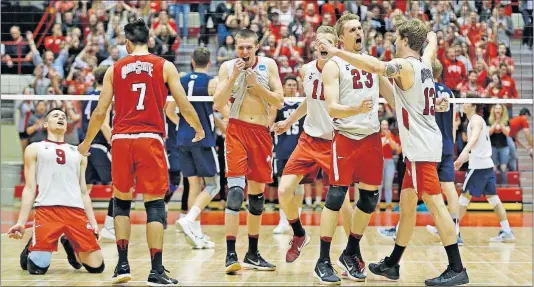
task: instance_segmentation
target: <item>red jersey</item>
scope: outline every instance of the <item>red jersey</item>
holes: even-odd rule
[[[510,119],[509,123],[510,131],[509,136],[514,137],[518,134],[518,132],[524,129],[525,128],[529,128],[529,124],[526,118],[522,116],[518,116],[511,119]]]
[[[114,64],[113,77],[113,90],[115,101],[112,134],[121,134],[155,133],[165,137],[165,132],[164,108],[168,94],[168,90],[163,77],[163,68],[166,60],[160,57],[150,54],[145,54],[141,55],[129,55],[118,61]]]
[[[443,68],[443,72],[444,84],[454,90],[457,89],[458,84],[460,84],[463,80],[467,78],[466,70],[464,64],[460,61],[455,60],[451,60],[447,58],[442,60]]]

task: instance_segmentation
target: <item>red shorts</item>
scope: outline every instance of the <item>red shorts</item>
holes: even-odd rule
[[[233,177],[246,176],[247,179],[261,183],[272,183],[272,153],[273,147],[271,135],[267,127],[261,125],[249,123],[235,119],[230,119],[227,127],[225,143],[226,177]]]
[[[167,158],[163,141],[159,135],[150,133],[143,134],[117,134],[112,136],[112,175],[113,185],[119,192],[128,193],[132,187],[135,187],[135,192],[138,193],[156,195],[164,195],[168,189],[169,180]]]
[[[301,184],[314,182],[316,180],[318,173],[321,168],[328,174],[330,171],[332,141],[309,136],[304,131],[299,138],[297,146],[291,155],[283,171],[283,175],[303,175],[304,177]]]
[[[46,251],[53,252],[57,251],[58,240],[61,235],[65,234],[66,238],[70,241],[76,253],[83,252],[88,252],[100,250],[93,228],[89,223],[84,210],[80,208],[60,206],[45,206],[43,207],[37,207],[35,215],[32,243],[29,248],[30,251]]]
[[[342,135],[337,131],[335,131],[332,146],[332,157],[331,155],[332,167],[330,173],[330,185],[349,186],[356,182],[361,183],[378,186],[382,184],[383,168],[383,153],[380,134],[378,133],[372,134],[360,140],[354,140]]]
[[[436,195],[442,192],[438,176],[437,167],[437,162],[416,162],[412,163],[406,157],[405,161],[406,167],[406,171],[403,180],[401,189],[414,188],[418,194],[426,193],[430,195]]]

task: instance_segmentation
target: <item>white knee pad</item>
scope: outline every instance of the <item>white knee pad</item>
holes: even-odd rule
[[[31,261],[36,265],[41,268],[48,268],[51,262],[51,259],[52,253],[47,251],[31,251],[28,257]]]
[[[492,207],[494,207],[501,202],[499,197],[498,195],[494,195],[496,196],[487,197],[487,201],[489,202]]]
[[[459,205],[465,207],[467,207],[469,205],[470,201],[470,199],[469,199],[462,194],[459,199]]]
[[[297,185],[295,193],[297,195],[303,195],[305,191],[304,190],[304,185],[302,184],[298,184],[300,185]]]
[[[220,177],[221,176],[217,175],[213,177],[204,177],[205,187],[203,191],[206,191],[210,196],[212,200],[218,193],[219,195],[220,187]]]

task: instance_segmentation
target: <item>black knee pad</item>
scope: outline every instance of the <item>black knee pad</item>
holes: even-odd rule
[[[330,186],[328,191],[327,194],[325,202],[325,207],[333,211],[339,211],[341,208],[343,204],[348,188],[349,187],[339,186]]]
[[[130,216],[131,204],[131,200],[124,200],[117,198],[116,198],[112,201],[114,201],[114,207],[113,212],[114,217],[119,216],[125,216],[129,217]]]
[[[248,195],[248,207],[250,214],[257,216],[261,215],[263,210],[264,204],[265,199],[263,193],[262,194],[252,195]]]
[[[105,267],[104,261],[102,261],[102,264],[98,267],[95,268],[87,265],[83,263],[82,264],[89,273],[102,273],[104,271]]]
[[[147,224],[151,222],[159,222],[163,224],[165,224],[166,220],[165,205],[165,203],[163,199],[159,199],[157,200],[146,202],[144,203],[146,211],[147,217]]]
[[[375,211],[377,203],[378,203],[379,195],[379,191],[371,191],[367,190],[359,189],[359,192],[360,196],[358,202],[357,200],[356,206],[362,211],[369,214],[373,213]]]
[[[226,209],[235,212],[239,212],[240,209],[244,200],[244,189],[238,186],[235,186],[230,188],[228,194],[226,204]]]
[[[169,175],[170,183],[173,185],[178,186],[180,183],[181,179],[181,175],[180,171],[169,171]]]
[[[33,275],[42,275],[46,274],[47,270],[48,270],[49,266],[48,266],[45,268],[40,267],[35,264],[29,257],[28,259],[28,263],[27,268],[29,273]]]

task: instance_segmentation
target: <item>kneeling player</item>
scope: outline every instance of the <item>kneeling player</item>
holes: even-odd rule
[[[22,239],[26,223],[34,202],[36,207],[33,235],[21,255],[21,266],[24,270],[28,270],[30,274],[41,275],[46,273],[50,265],[52,252],[57,251],[57,241],[61,235],[65,234],[61,241],[67,253],[69,262],[74,268],[79,269],[83,265],[89,273],[102,273],[105,267],[102,254],[96,238],[97,230],[97,224],[86,187],[85,174],[87,159],[80,155],[75,147],[64,142],[64,137],[67,127],[67,117],[64,111],[57,108],[52,110],[47,114],[44,126],[48,134],[47,140],[31,144],[26,150],[24,156],[24,162],[26,183],[23,191],[21,207],[17,224],[10,228],[8,232],[10,238]],[[36,197],[36,189],[39,185],[39,193]]]

